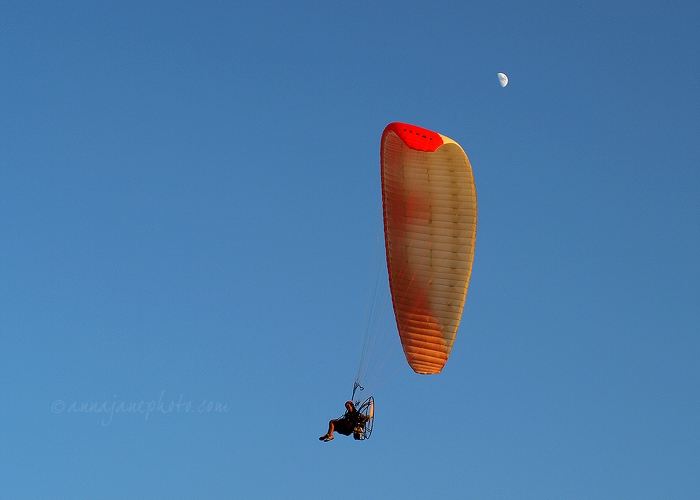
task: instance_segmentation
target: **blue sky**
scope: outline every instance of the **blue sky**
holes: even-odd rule
[[[460,2],[332,2],[52,3],[11,1],[0,4],[0,357],[2,408],[0,491],[6,497],[295,498],[350,498],[370,494],[383,498],[694,498],[699,497],[700,263],[700,137],[699,4],[695,2],[491,2],[471,5]],[[480,205],[476,255],[463,321],[450,359],[441,375],[420,377],[405,367],[376,391],[377,413],[373,438],[359,443],[343,437],[320,444],[328,419],[339,416],[352,388],[380,218],[379,138],[392,120],[413,123],[451,137],[462,145],[472,162]],[[495,73],[503,71],[511,82],[501,89]],[[124,404],[134,412],[98,412]]]

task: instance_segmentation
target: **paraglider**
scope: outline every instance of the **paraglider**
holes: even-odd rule
[[[328,431],[325,435],[318,439],[326,442],[334,439],[333,433],[336,431],[341,434],[348,436],[352,434],[355,440],[360,440],[367,439],[371,436],[374,413],[374,402],[373,397],[369,397],[357,410],[355,404],[350,400],[345,403],[346,410],[344,415],[337,419],[330,420]]]
[[[386,264],[391,300],[401,345],[408,365],[418,374],[436,374],[441,372],[450,355],[462,316],[473,265],[477,223],[477,200],[473,173],[468,157],[457,142],[441,134],[409,124],[395,122],[388,125],[382,134],[380,149],[382,207]],[[366,440],[371,434],[374,415],[374,400],[371,396],[362,403],[347,401],[345,415],[329,422],[329,431],[320,440],[331,441],[334,431]],[[364,339],[360,360],[352,396],[353,400],[358,389],[363,390],[364,365],[375,366],[373,362],[363,361],[375,351],[376,342]]]

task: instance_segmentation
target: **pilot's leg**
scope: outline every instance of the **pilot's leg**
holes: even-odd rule
[[[328,433],[325,435],[320,437],[319,440],[325,441],[329,441],[333,439],[334,438],[333,434],[336,420],[330,420],[329,422],[329,426]]]

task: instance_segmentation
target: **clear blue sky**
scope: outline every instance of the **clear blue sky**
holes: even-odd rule
[[[0,3],[0,364],[2,406],[0,493],[7,498],[357,498],[700,498],[700,164],[700,4],[696,2],[390,2],[191,2],[5,2]],[[473,275],[459,336],[442,375],[422,377],[405,368],[375,394],[378,412],[372,439],[359,443],[342,436],[327,444],[318,441],[330,418],[340,415],[352,388],[380,209],[379,142],[383,128],[392,120],[413,123],[447,135],[462,144],[473,165],[479,202],[479,225]],[[161,400],[161,410],[110,414],[78,410],[80,405],[147,404]],[[498,86],[497,71],[511,78],[506,89]],[[225,411],[206,411],[211,401]]]

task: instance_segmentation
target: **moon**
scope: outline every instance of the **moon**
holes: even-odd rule
[[[506,86],[508,83],[508,79],[507,75],[504,74],[499,72],[497,75],[501,87],[506,87]]]

